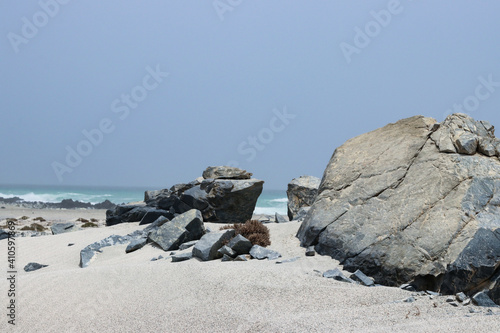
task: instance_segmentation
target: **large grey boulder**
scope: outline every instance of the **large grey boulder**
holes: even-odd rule
[[[232,228],[224,231],[218,232],[213,232],[205,234],[194,246],[192,252],[194,257],[196,257],[204,261],[208,261],[220,258],[224,255],[217,251],[222,247],[224,242],[230,240],[234,236],[235,232]]]
[[[240,234],[238,234],[228,243],[228,247],[229,247],[233,250],[239,255],[246,254],[248,254],[253,245],[250,240],[249,240]]]
[[[153,220],[155,216],[161,215],[171,219],[176,215],[182,214],[194,208],[201,211],[204,221],[209,222],[236,223],[244,223],[251,218],[257,202],[263,188],[263,181],[251,178],[252,174],[237,168],[222,166],[208,168],[203,172],[203,176],[187,184],[177,184],[168,189],[153,191],[146,191],[145,196],[146,206],[131,206],[123,205],[107,212],[107,225],[129,222],[140,217],[139,221],[144,217],[144,224]],[[157,214],[150,218],[151,214]]]
[[[311,176],[303,176],[293,179],[288,185],[287,193],[288,201],[288,216],[290,221],[295,219],[298,212],[302,207],[308,207],[312,205],[318,193],[318,189],[320,185],[321,180],[319,178]]]
[[[499,152],[496,148],[493,157],[491,147],[499,147],[493,128],[488,122],[476,121],[463,114],[454,114],[438,125],[434,119],[418,116],[405,119],[351,139],[336,149],[324,173],[318,195],[297,234],[303,246],[314,245],[318,253],[332,256],[351,272],[359,269],[375,279],[376,283],[395,286],[410,283],[422,290],[432,290],[452,294],[462,291],[470,295],[487,287],[489,295],[496,303],[500,303],[500,169]]]
[[[78,230],[77,226],[73,223],[71,222],[67,222],[69,223],[57,223],[52,225],[51,228],[52,234],[55,235],[70,232]]]
[[[156,229],[152,230],[148,235],[148,239],[158,245],[165,251],[177,250],[181,244],[191,241],[200,239],[205,233],[202,216],[200,211],[193,209],[176,217],[171,221],[165,223]]]
[[[214,167],[208,167],[203,173],[203,178],[206,179],[250,179],[253,173],[250,173],[245,170],[240,169],[235,167],[223,166],[216,166]]]

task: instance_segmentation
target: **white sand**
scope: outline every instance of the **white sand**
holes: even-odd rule
[[[279,251],[284,259],[300,256],[299,260],[293,263],[277,264],[273,261],[225,262],[218,261],[200,262],[195,259],[186,262],[172,263],[168,260],[150,261],[153,257],[169,254],[149,245],[133,253],[125,254],[125,245],[106,248],[90,266],[83,269],[78,266],[80,250],[87,245],[113,234],[123,235],[140,228],[137,223],[90,229],[58,235],[17,239],[18,284],[16,332],[276,332],[332,332],[336,331],[377,332],[401,331],[406,332],[497,332],[500,324],[499,309],[494,309],[494,315],[486,315],[487,309],[474,307],[479,313],[469,313],[470,306],[453,307],[445,302],[445,298],[418,297],[415,303],[400,302],[412,294],[396,288],[378,287],[371,288],[339,282],[321,277],[315,270],[323,271],[338,267],[338,262],[326,256],[304,257],[304,250],[294,236],[299,226],[297,222],[281,224],[269,224],[272,240],[270,248]],[[13,331],[6,318],[7,288],[6,278],[0,285],[0,299],[4,313],[0,325],[0,332]],[[79,217],[91,218],[95,211],[65,211],[61,219],[73,220]],[[29,261],[50,265],[40,270],[27,273],[22,269]],[[3,270],[7,272],[6,241],[1,240],[0,262]],[[35,215],[49,217],[49,212],[39,210]],[[220,225],[206,224],[215,231]],[[102,210],[95,218],[104,219]],[[68,243],[76,244],[68,248]]]

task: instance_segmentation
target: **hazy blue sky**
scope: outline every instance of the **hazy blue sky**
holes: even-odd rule
[[[442,120],[455,104],[475,118],[487,120],[500,127],[500,1],[341,1],[245,0],[193,1],[183,0],[129,1],[125,0],[91,1],[62,0],[22,1],[1,0],[0,5],[1,143],[0,184],[113,185],[159,188],[194,179],[208,166],[235,163],[266,182],[265,189],[284,189],[291,179],[306,174],[321,176],[335,148],[350,138],[406,117],[421,114]]]

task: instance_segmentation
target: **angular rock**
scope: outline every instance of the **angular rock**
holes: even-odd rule
[[[53,235],[70,232],[78,230],[78,229],[74,223],[70,222],[66,223],[60,223],[54,224],[51,226],[51,230]]]
[[[229,246],[225,245],[218,250],[219,255],[224,256],[228,256],[232,258],[234,258],[238,255],[237,254],[233,249],[232,250]]]
[[[456,300],[457,300],[461,303],[465,301],[468,297],[462,292],[458,293],[456,295]]]
[[[305,254],[307,256],[315,256],[316,252],[314,246],[310,246],[308,247],[307,248]]]
[[[250,241],[243,236],[239,234],[232,239],[231,240],[228,244],[228,248],[229,247],[233,250],[239,255],[248,254],[253,245]]]
[[[148,240],[146,239],[148,238],[138,238],[140,239],[135,239],[130,242],[125,251],[127,253],[129,253],[137,250],[140,249],[146,245]]]
[[[106,225],[110,226],[122,223],[135,222],[141,221],[148,212],[156,211],[156,208],[142,205],[119,205],[114,208],[106,211]]]
[[[172,256],[172,262],[179,262],[188,260],[193,258],[193,256],[192,252],[185,252],[187,253],[177,254]]]
[[[328,278],[332,278],[338,281],[350,283],[354,283],[355,282],[351,279],[347,277],[337,268],[336,268],[332,270],[329,270],[323,273],[323,277]]]
[[[195,241],[190,241],[182,244],[179,246],[179,250],[181,250],[181,251],[189,248],[194,246],[197,242],[199,240],[193,240]]]
[[[277,213],[275,213],[275,222],[278,223],[286,223],[290,221],[286,219],[286,218],[281,215]]]
[[[374,281],[367,276],[361,271],[359,270],[357,270],[352,274],[350,276],[351,279],[360,283],[363,285],[368,286],[372,286],[374,285]]]
[[[193,209],[174,218],[172,221],[165,223],[157,229],[150,232],[148,236],[149,240],[160,246],[165,251],[177,250],[181,244],[191,241],[200,239],[204,235],[205,231],[201,214],[201,212]]]
[[[498,305],[493,302],[489,297],[486,292],[482,291],[475,294],[471,297],[472,299],[472,301],[475,305],[485,307],[498,307]]]
[[[206,209],[209,206],[207,198],[207,192],[201,190],[200,186],[195,186],[184,192],[180,199],[184,203],[188,206],[202,211]]]
[[[196,244],[193,248],[193,256],[198,258],[204,261],[207,261],[221,258],[223,256],[217,251],[222,247],[224,242],[227,241],[233,237],[235,232],[232,228],[224,231],[218,232],[212,232],[203,236]]]
[[[235,167],[223,166],[217,166],[215,167],[208,167],[203,173],[203,179],[237,179],[239,180],[244,179],[250,179],[253,173],[249,173],[245,170],[240,169]]]
[[[234,261],[234,258],[226,254],[223,254],[223,256],[221,260],[223,262]]]
[[[265,259],[272,260],[278,259],[281,255],[281,254],[277,252],[263,247],[258,245],[253,245],[249,252],[252,257],[259,260]]]
[[[9,238],[9,232],[6,231],[2,229],[0,229],[0,240]]]
[[[303,221],[305,218],[311,207],[301,207],[297,213],[294,217],[295,220],[299,221]]]
[[[453,114],[437,127],[433,119],[420,116],[405,119],[349,140],[336,149],[324,173],[318,195],[297,234],[303,247],[315,245],[317,252],[335,258],[349,271],[361,270],[374,278],[377,283],[393,286],[410,283],[420,290],[440,290],[445,294],[455,294],[461,291],[471,294],[486,286],[490,295],[500,295],[500,278],[495,278],[500,261],[500,164],[498,157],[489,157],[480,152],[485,146],[471,156],[476,136],[479,148],[482,142],[498,142],[494,135],[492,126],[475,120],[463,114]]]
[[[290,221],[296,219],[296,216],[300,208],[304,207],[308,207],[312,205],[318,193],[318,189],[320,185],[321,181],[319,178],[311,176],[303,176],[293,179],[288,185],[287,193],[288,201],[288,216]]]
[[[32,263],[28,263],[24,268],[24,271],[29,272],[41,269],[41,268],[48,267],[48,265],[41,264],[33,262],[30,262]]]

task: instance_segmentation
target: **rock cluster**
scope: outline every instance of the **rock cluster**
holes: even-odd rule
[[[211,222],[236,223],[242,223],[251,218],[258,198],[262,191],[264,181],[250,178],[252,174],[238,168],[220,166],[207,168],[203,173],[203,177],[186,184],[177,184],[168,189],[153,191],[145,191],[145,205],[121,205],[107,211],[106,225],[112,225],[125,222],[134,222],[141,221],[141,225],[153,222],[160,216],[171,219],[194,208],[200,211],[204,221]]]
[[[493,126],[485,121],[477,121],[463,114],[452,114],[440,125],[433,119],[420,116],[405,119],[349,140],[335,151],[324,173],[318,195],[297,234],[303,246],[314,245],[317,253],[329,255],[338,260],[349,271],[362,270],[374,278],[377,283],[395,286],[408,282],[418,290],[432,290],[447,294],[463,292],[470,296],[484,290],[493,301],[500,305],[500,181],[499,140],[495,138]]]
[[[288,203],[288,214],[289,220],[297,219],[297,215],[300,209],[304,207],[308,207],[312,205],[318,193],[318,189],[320,185],[321,181],[319,178],[311,176],[303,176],[293,179],[288,185],[287,191]]]

